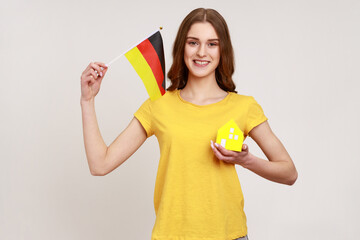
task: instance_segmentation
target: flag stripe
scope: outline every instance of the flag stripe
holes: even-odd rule
[[[165,90],[162,85],[164,80],[164,75],[162,67],[160,61],[156,52],[153,46],[150,41],[147,39],[141,43],[137,46],[139,50],[142,54],[152,70],[156,80],[161,93],[161,94],[165,94]]]
[[[161,65],[164,77],[162,84],[163,89],[165,89],[166,88],[165,83],[166,83],[165,78],[165,65],[163,43],[160,31],[157,32],[148,38],[149,40],[153,46],[159,58]]]
[[[149,95],[151,100],[157,99],[158,98],[162,96],[155,77],[149,65],[137,47],[135,47],[129,51],[125,54],[126,57],[142,80]]]

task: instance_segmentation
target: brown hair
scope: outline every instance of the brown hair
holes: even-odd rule
[[[171,82],[171,85],[166,89],[170,91],[184,88],[187,82],[188,74],[188,70],[184,61],[184,52],[187,34],[193,24],[197,22],[209,22],[214,28],[219,38],[220,52],[220,59],[218,67],[216,68],[215,75],[219,87],[225,91],[235,92],[235,85],[232,79],[232,75],[234,72],[234,55],[229,32],[228,27],[224,19],[216,10],[212,9],[199,8],[190,12],[181,23],[174,43],[172,55],[173,55],[173,63],[167,75]]]

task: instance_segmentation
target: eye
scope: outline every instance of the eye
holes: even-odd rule
[[[197,42],[193,41],[189,41],[188,44],[193,46],[197,45]]]
[[[218,45],[218,43],[216,42],[212,42],[208,44],[210,45],[208,46],[213,47]]]

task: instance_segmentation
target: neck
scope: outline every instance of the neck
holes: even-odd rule
[[[215,73],[211,75],[208,75],[210,76],[200,78],[189,74],[187,83],[185,87],[181,90],[182,94],[182,96],[184,96],[188,98],[201,100],[211,98],[218,97],[222,97],[227,95],[227,92],[221,89],[216,82]]]

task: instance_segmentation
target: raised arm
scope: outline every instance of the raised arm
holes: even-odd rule
[[[107,174],[119,166],[125,161],[143,144],[147,137],[146,133],[139,121],[135,118],[133,118],[125,130],[115,139],[113,143],[108,146],[105,143],[101,135],[98,124],[95,111],[95,97],[99,91],[102,80],[106,74],[107,68],[105,64],[97,62],[98,63],[90,63],[81,76],[81,104],[84,142],[87,159],[91,174],[97,176],[102,176]]]
[[[212,145],[213,150],[218,159],[229,163],[238,164],[269,180],[280,183],[291,185],[295,183],[298,175],[294,164],[290,156],[281,142],[272,131],[267,121],[252,129],[249,134],[252,139],[257,143],[267,157],[269,161],[260,158],[250,153],[247,145],[245,143],[243,146],[242,152],[228,151],[220,145]]]

